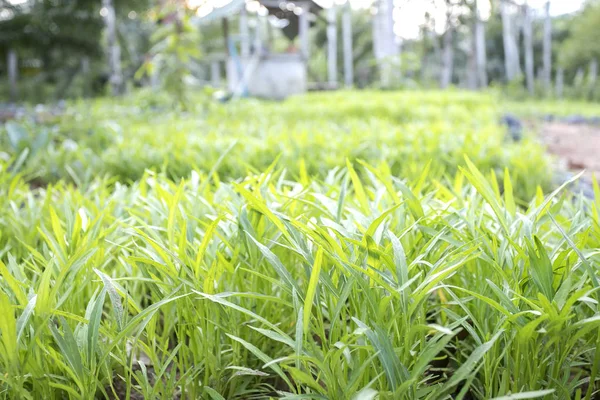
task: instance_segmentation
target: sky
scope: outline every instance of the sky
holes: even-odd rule
[[[425,21],[425,15],[427,11],[432,15],[436,23],[436,30],[440,32],[444,32],[446,13],[444,0],[394,0],[396,7],[394,12],[395,28],[395,32],[400,38],[407,39],[413,39],[419,36],[421,27]],[[551,0],[551,14],[555,16],[574,12],[580,9],[586,0]],[[361,10],[365,12],[371,12],[371,7],[375,0],[349,0],[353,8]],[[523,4],[527,3],[540,13],[544,13],[544,8],[547,0],[513,0],[514,2]],[[485,20],[490,15],[490,0],[476,0],[480,2],[480,9]],[[314,0],[325,8],[329,7],[333,4],[343,4],[348,0]],[[188,1],[200,3],[211,2],[227,2],[230,0],[188,0]],[[250,3],[257,3],[250,0]]]
[[[436,22],[436,29],[443,32],[445,17],[444,0],[394,0],[397,7],[394,14],[395,26],[395,31],[398,36],[405,39],[410,39],[418,37],[420,31],[420,27],[425,21],[425,14],[428,10]],[[560,15],[575,12],[581,8],[585,0],[551,0],[551,15]],[[207,13],[215,7],[219,7],[229,2],[231,0],[187,0],[189,4],[197,6],[210,4],[210,7],[205,10]],[[373,4],[373,0],[349,0],[354,8],[364,10],[364,12],[370,12],[371,5]],[[513,0],[520,3],[527,3],[534,8],[542,12],[545,4],[547,0]],[[329,7],[333,4],[343,4],[347,0],[314,0],[318,3],[325,7]],[[489,14],[489,0],[479,0],[483,17]],[[16,4],[22,3],[28,0],[7,0],[11,3]]]
[[[445,19],[444,0],[395,0],[399,6],[394,16],[395,22],[395,33],[402,38],[407,39],[415,38],[419,35],[420,27],[425,22],[425,12],[428,10],[433,11],[432,14],[436,21],[436,29],[443,32]],[[560,15],[577,11],[582,7],[584,0],[551,0],[551,15]],[[542,13],[547,0],[528,0],[527,3],[532,7]],[[480,0],[481,8],[483,16],[489,15],[490,10],[489,0]],[[370,0],[352,0],[357,7],[362,7],[365,1],[372,1]],[[525,0],[516,0],[521,3],[525,3]],[[436,3],[436,7],[432,7],[431,3]]]

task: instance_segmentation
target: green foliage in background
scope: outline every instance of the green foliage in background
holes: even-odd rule
[[[219,162],[221,179],[239,178],[250,172],[262,171],[277,158],[292,176],[298,177],[302,162],[311,176],[325,176],[331,168],[343,166],[346,158],[361,159],[374,164],[387,163],[394,175],[410,178],[417,178],[430,161],[431,176],[442,181],[456,172],[466,154],[485,170],[493,169],[501,179],[505,167],[510,168],[519,198],[531,198],[537,184],[547,185],[551,174],[542,149],[529,139],[521,143],[508,142],[505,129],[498,126],[499,110],[493,96],[464,92],[406,92],[359,92],[316,93],[276,103],[251,100],[224,105],[214,104],[205,110],[203,100],[196,96],[198,106],[185,113],[171,111],[168,97],[157,98],[142,92],[135,98],[77,103],[53,125],[45,128],[51,138],[49,147],[25,159],[21,172],[29,179],[41,183],[65,179],[81,184],[97,176],[111,176],[126,182],[138,180],[147,168],[162,171],[173,179],[188,176],[192,169],[209,172],[226,151],[228,155]],[[0,145],[11,157],[17,158],[22,150],[8,144],[7,127],[0,129]],[[33,138],[40,127],[28,121],[22,121],[19,128]]]
[[[600,26],[600,2],[595,0],[588,2],[580,17],[574,22],[569,36],[561,48],[560,56],[562,64],[568,67],[578,67],[587,64],[595,59],[600,62],[600,44],[598,41],[598,26]]]
[[[196,27],[190,23],[190,12],[180,7],[165,7],[160,13],[160,21],[158,29],[152,35],[150,39],[152,46],[149,52],[149,59],[135,75],[138,79],[145,73],[153,79],[157,79],[160,83],[161,89],[170,95],[178,106],[185,110],[189,109],[189,87],[193,79],[191,65],[194,60],[200,58],[200,53],[198,45],[199,37],[199,32]]]

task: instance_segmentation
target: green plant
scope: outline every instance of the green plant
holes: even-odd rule
[[[184,110],[189,108],[189,102],[188,87],[193,79],[192,70],[192,63],[201,56],[199,42],[200,34],[195,25],[190,22],[190,11],[177,2],[173,5],[168,4],[159,10],[158,27],[150,39],[152,46],[150,50],[150,57],[136,74],[136,79],[140,78],[144,73],[159,80],[162,88],[165,92],[172,96],[176,104]]]
[[[301,97],[273,107],[280,114],[259,119],[264,102],[234,103],[232,108],[216,106],[205,120],[187,120],[181,113],[141,122],[149,113],[100,102],[89,103],[91,115],[105,115],[104,125],[77,113],[65,116],[61,129],[51,130],[47,148],[15,169],[15,157],[0,161],[0,398],[53,399],[125,398],[288,399],[594,399],[599,389],[600,346],[598,298],[600,231],[599,202],[565,193],[566,184],[545,196],[535,166],[547,162],[534,142],[497,149],[504,133],[495,125],[496,109],[492,100],[475,94],[379,93],[366,105],[350,93],[311,95],[311,106]],[[54,164],[66,169],[75,158],[84,169],[106,156],[99,148],[128,140],[117,161],[141,170],[125,185],[111,169],[83,178],[73,170],[74,182],[60,178],[47,186],[31,187],[30,171]],[[162,156],[195,142],[190,128],[210,126],[219,127],[204,168],[194,166],[200,152],[184,154],[161,172],[143,169],[145,154],[161,145],[142,145],[152,131],[183,143],[163,150]],[[54,152],[67,131],[78,145],[98,153],[73,152],[65,165]],[[242,160],[263,142],[275,161],[257,168]],[[180,137],[165,127],[182,123]]]
[[[412,179],[419,178],[428,162],[432,180],[444,181],[456,173],[465,153],[484,170],[494,169],[498,177],[502,177],[505,168],[510,168],[519,200],[533,197],[537,185],[547,188],[550,181],[550,167],[542,148],[528,138],[519,144],[506,141],[506,132],[498,123],[500,108],[494,96],[457,91],[440,91],[362,92],[342,91],[333,93],[315,93],[278,103],[271,103],[252,100],[227,104],[211,104],[205,109],[202,95],[194,96],[188,113],[175,112],[171,108],[168,95],[154,95],[144,92],[120,100],[110,99],[74,103],[51,132],[53,145],[26,163],[24,172],[44,182],[55,182],[59,179],[75,180],[80,185],[93,176],[110,176],[131,183],[141,177],[146,169],[164,172],[173,179],[187,176],[194,169],[207,174],[219,162],[219,178],[225,180],[243,177],[250,171],[260,172],[278,158],[291,176],[299,178],[301,172],[310,176],[325,177],[331,169],[343,166],[346,158],[364,160],[373,164],[385,162],[394,175]],[[59,145],[66,141],[76,143],[77,150]]]

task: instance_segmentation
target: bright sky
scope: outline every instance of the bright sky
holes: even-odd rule
[[[445,19],[445,9],[443,0],[394,0],[399,7],[394,16],[396,22],[395,27],[396,34],[403,38],[414,38],[419,35],[420,27],[425,21],[425,12],[429,11],[436,21],[436,28],[441,31],[444,29]],[[560,15],[577,11],[582,7],[584,0],[551,0],[551,15]],[[520,3],[528,2],[529,5],[543,13],[546,0],[516,0]],[[489,0],[480,0],[482,13],[484,17],[489,14],[490,7]],[[369,0],[351,0],[358,7],[362,7],[359,4]]]
[[[436,22],[436,29],[443,32],[445,21],[445,0],[394,0],[396,7],[394,18],[396,22],[395,27],[396,34],[402,38],[410,39],[418,37],[420,31],[420,27],[425,21],[425,14],[428,10]],[[551,13],[554,15],[560,15],[577,11],[581,8],[585,0],[551,0]],[[350,0],[353,8],[362,9],[368,12],[374,0]],[[547,0],[513,0],[522,4],[527,3],[534,8],[542,12]],[[482,16],[486,19],[490,11],[490,0],[479,0],[482,12]],[[338,4],[343,4],[346,0],[314,0],[325,7],[328,7],[334,2]]]
[[[408,39],[418,37],[420,31],[420,27],[425,21],[425,14],[428,10],[436,22],[436,29],[443,32],[445,21],[445,11],[444,0],[394,0],[397,7],[394,16],[396,34],[402,38]],[[551,13],[554,15],[560,15],[574,12],[581,8],[585,0],[551,0]],[[215,7],[219,7],[226,4],[231,0],[187,0],[189,4],[197,7],[202,5],[206,6],[211,5],[205,10],[207,14]],[[363,10],[368,13],[374,0],[349,0],[354,8]],[[536,9],[542,11],[547,0],[513,0],[520,3],[527,3]],[[489,0],[478,0],[484,17],[489,14],[490,5]],[[330,7],[333,3],[342,4],[347,0],[314,0],[318,3],[325,7]],[[17,4],[23,3],[28,0],[8,0],[10,3]]]

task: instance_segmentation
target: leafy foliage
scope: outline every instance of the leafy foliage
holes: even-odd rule
[[[143,92],[134,99],[96,101],[92,103],[78,103],[49,130],[51,145],[34,157],[29,156],[21,172],[37,182],[53,182],[59,179],[74,180],[81,184],[96,176],[114,176],[125,182],[140,179],[146,169],[162,170],[175,179],[187,176],[195,168],[207,174],[218,163],[221,178],[240,178],[251,172],[261,171],[278,158],[292,176],[299,177],[303,170],[310,176],[326,176],[331,168],[345,166],[345,159],[361,159],[373,164],[385,161],[394,175],[415,179],[422,175],[424,166],[430,162],[430,176],[442,181],[454,175],[466,154],[484,170],[494,169],[500,179],[506,167],[510,168],[519,198],[528,198],[534,195],[537,184],[546,185],[549,180],[549,165],[543,155],[543,150],[530,140],[519,143],[507,142],[505,130],[497,125],[499,116],[496,101],[493,96],[461,92],[383,92],[360,92],[316,93],[278,103],[249,101],[223,105],[213,104],[205,110],[203,101],[193,96],[191,103],[201,104],[187,113],[172,112],[168,97],[160,99]],[[37,125],[23,120],[22,129],[33,133],[39,129]],[[20,155],[3,145],[14,158]],[[5,134],[0,134],[0,142],[7,139]]]
[[[195,26],[190,23],[190,12],[180,7],[165,7],[160,12],[160,25],[151,37],[152,47],[149,52],[150,58],[135,75],[140,75],[144,72],[160,80],[163,91],[170,94],[178,105],[185,110],[189,108],[188,87],[192,78],[191,63],[201,55],[198,47],[199,33]]]
[[[249,102],[210,111],[222,124],[221,139],[231,135],[249,147],[279,117],[279,135],[267,143],[283,156],[255,171],[241,157],[252,153],[232,153],[238,147],[208,150],[220,155],[209,170],[194,168],[200,153],[181,159],[182,170],[146,171],[126,185],[102,174],[76,186],[63,180],[45,187],[31,188],[15,159],[0,162],[0,396],[7,399],[171,398],[250,399],[256,398],[369,399],[543,399],[594,398],[598,390],[600,350],[598,297],[600,218],[600,203],[564,193],[564,186],[544,196],[536,174],[523,174],[522,164],[502,164],[523,150],[507,145],[503,160],[488,142],[502,141],[490,98],[463,94],[407,93],[373,95],[373,104],[358,103],[350,92],[299,98],[273,108],[279,111],[256,125],[249,124],[266,105]],[[115,124],[140,123],[130,109],[97,104]],[[339,160],[362,139],[371,140],[364,149],[378,150],[370,158]],[[11,140],[16,149],[28,148],[28,132],[11,124]],[[140,130],[117,136],[113,134],[97,138],[96,150],[117,140],[133,140]],[[515,191],[521,184],[537,188],[535,197],[519,197]],[[118,160],[134,162],[153,148],[150,143],[133,154]],[[508,166],[499,185],[497,165]],[[49,148],[62,146],[56,136],[46,143]],[[36,156],[20,164],[43,165]],[[165,132],[161,145],[178,136]],[[152,124],[155,135],[168,125]],[[205,120],[194,120],[198,127],[211,127]],[[194,131],[181,136],[193,144]],[[92,152],[79,161],[95,162]],[[400,153],[390,153],[393,146],[405,146]],[[472,134],[485,143],[466,141]],[[449,146],[456,141],[462,144],[455,151]],[[539,151],[531,142],[524,149]]]

